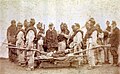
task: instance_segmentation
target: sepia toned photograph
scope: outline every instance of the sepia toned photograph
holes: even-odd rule
[[[0,0],[0,74],[120,74],[120,0]]]

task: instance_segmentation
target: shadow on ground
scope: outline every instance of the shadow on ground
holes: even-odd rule
[[[36,69],[33,71],[26,71],[26,68],[22,67],[19,66],[13,63],[12,63],[7,59],[0,59],[0,74],[120,74],[120,68],[118,67],[113,67],[109,64],[110,65],[104,65],[100,67],[98,67],[92,70],[87,70],[87,66],[89,65],[82,66],[78,68],[44,68],[46,69],[42,68]]]

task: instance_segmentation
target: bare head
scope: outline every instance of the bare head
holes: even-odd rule
[[[91,28],[92,27],[96,24],[94,23],[96,23],[94,18],[90,18],[88,22]]]
[[[24,21],[24,27],[28,27],[28,22],[26,18]]]
[[[16,22],[17,21],[13,20],[11,21],[11,25],[12,25],[16,26]]]
[[[39,22],[37,25],[37,28],[40,29],[42,28],[42,23]]]
[[[31,18],[30,22],[30,26],[34,26],[35,24],[35,19],[33,18]]]
[[[108,21],[106,21],[106,25],[109,26],[110,24],[110,22]]]
[[[17,30],[22,29],[23,26],[21,22],[18,22],[17,25],[17,29],[19,29]]]
[[[118,25],[117,24],[116,21],[112,21],[111,27],[114,28]]]
[[[67,28],[67,24],[62,22],[60,26],[61,31],[62,30],[66,30]]]

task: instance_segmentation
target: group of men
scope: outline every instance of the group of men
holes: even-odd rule
[[[87,57],[79,57],[78,60],[80,60],[79,65],[82,63],[88,63],[89,65],[88,69],[94,69],[96,65],[101,64],[102,64],[101,57],[101,51],[104,51],[104,63],[109,64],[110,64],[109,55],[109,53],[110,51],[113,57],[113,66],[120,66],[120,38],[119,40],[120,31],[117,27],[117,23],[114,21],[113,20],[111,26],[109,21],[106,22],[107,27],[105,31],[103,31],[98,23],[97,25],[94,18],[91,18],[86,22],[85,27],[87,31],[85,34],[84,31],[82,31],[80,26],[79,23],[74,23],[71,28],[72,28],[72,32],[68,29],[67,24],[62,22],[60,25],[60,32],[56,31],[55,27],[54,27],[53,23],[50,23],[49,25],[49,29],[48,29],[45,34],[45,25],[42,24],[44,23],[39,22],[36,27],[38,28],[36,30],[35,25],[35,19],[33,18],[31,18],[29,23],[26,19],[23,24],[19,22],[18,22],[16,26],[16,21],[14,20],[11,21],[11,24],[7,30],[7,34],[9,53],[9,60],[12,62],[16,62],[20,65],[22,66],[26,66],[27,65],[29,70],[30,70],[34,69],[35,65],[34,63],[35,59],[35,56],[40,56],[40,53],[38,53],[35,51],[33,51],[33,49],[37,49],[37,51],[41,51],[46,52],[48,53],[57,51],[60,52],[66,51],[66,49],[74,49],[71,51],[75,52],[82,51],[86,49],[89,49],[95,46],[100,45],[105,45],[109,44],[112,46],[110,47],[105,47],[97,48],[93,50],[89,50],[83,53],[80,53],[81,56],[87,55]],[[26,50],[28,51],[19,50],[22,49]]]

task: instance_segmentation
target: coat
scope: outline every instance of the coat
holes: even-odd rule
[[[7,37],[8,43],[12,42],[10,43],[15,44],[16,40],[15,37],[17,29],[16,26],[12,25],[8,27],[7,32]]]
[[[57,34],[56,30],[54,30],[50,31],[49,28],[46,33],[46,44],[48,49],[51,48],[58,47],[58,45]]]
[[[113,30],[110,37],[110,43],[112,47],[114,47],[118,48],[119,44],[119,29],[117,27],[114,29]]]

